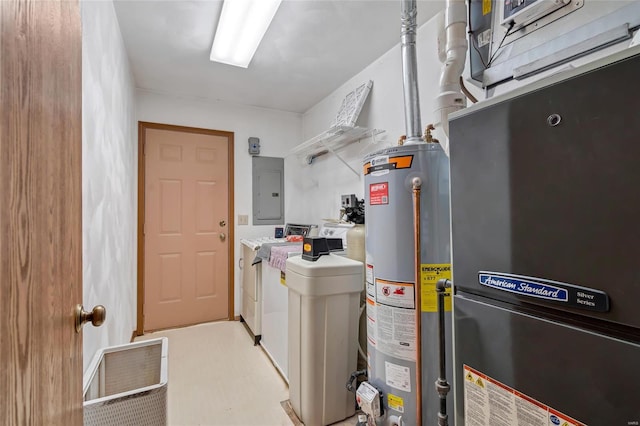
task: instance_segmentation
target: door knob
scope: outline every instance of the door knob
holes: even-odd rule
[[[104,322],[106,318],[106,309],[103,305],[98,305],[93,308],[91,312],[84,311],[83,305],[77,304],[74,311],[75,321],[75,329],[78,334],[81,330],[83,325],[88,322],[91,322],[93,326],[97,327],[101,326]]]
[[[223,227],[227,224],[226,223],[224,220],[221,220],[219,223],[220,226]]]
[[[219,237],[221,241],[225,241],[226,239],[226,235],[224,233],[220,233],[219,236]]]

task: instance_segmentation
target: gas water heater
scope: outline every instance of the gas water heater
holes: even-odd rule
[[[368,382],[381,393],[383,413],[374,421],[379,425],[416,425],[419,416],[424,424],[437,424],[440,401],[434,384],[438,378],[438,350],[439,346],[436,283],[440,278],[450,278],[449,160],[439,143],[420,143],[390,148],[371,154],[364,158],[365,194],[366,298],[368,365]],[[448,293],[446,300],[446,334],[451,336],[451,297]],[[419,245],[415,244],[414,220],[419,220]],[[451,339],[447,338],[446,356],[451,357]],[[420,291],[420,306],[416,306],[415,291]],[[449,397],[447,412],[453,413],[453,403]],[[449,374],[451,378],[451,362],[447,362]],[[421,328],[420,339],[417,339],[417,328]],[[419,203],[414,205],[417,190]],[[421,366],[416,360],[420,352]],[[416,310],[421,313],[419,322]]]

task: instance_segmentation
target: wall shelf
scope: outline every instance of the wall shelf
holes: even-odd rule
[[[356,175],[360,177],[360,173],[354,169],[340,156],[338,151],[351,144],[366,138],[370,138],[374,139],[376,135],[383,133],[384,130],[359,127],[343,126],[334,126],[328,130],[304,142],[293,149],[291,153],[299,157],[304,157],[308,165],[312,164],[315,159],[325,154],[332,153]]]

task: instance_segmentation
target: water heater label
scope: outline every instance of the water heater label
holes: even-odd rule
[[[409,367],[404,366],[385,361],[385,376],[387,385],[399,390],[407,392],[411,392],[411,376]]]
[[[479,283],[484,286],[508,292],[562,303],[574,308],[602,312],[607,312],[609,309],[609,298],[607,294],[599,290],[587,288],[566,283],[531,277],[491,272],[481,271],[478,274]]]
[[[388,395],[387,393],[387,404],[389,408],[397,411],[401,413],[404,413],[404,403],[403,398],[400,397],[389,393]]]
[[[391,157],[387,156],[379,156],[374,158],[369,162],[364,165],[363,170],[364,175],[380,176],[387,174],[391,171],[395,170],[411,168],[413,160],[413,155],[408,155],[404,156]]]
[[[375,292],[376,294],[375,285],[373,282],[366,281],[366,289],[367,295],[373,298],[375,298]]]
[[[416,352],[416,334],[415,309],[397,308],[377,303],[375,305],[375,331],[376,347],[379,352],[383,354],[404,360],[415,362]]]
[[[445,278],[451,280],[451,264],[421,264],[421,308],[422,312],[438,312],[436,284],[439,280]],[[451,312],[452,308],[451,293],[451,288],[447,288],[445,292],[444,308],[445,312]]]
[[[367,295],[374,297],[375,297],[374,275],[373,269],[374,271],[374,269],[373,265],[367,263],[366,268],[366,289]]]
[[[389,186],[388,182],[380,182],[380,183],[369,184],[369,199],[370,205],[385,205],[389,204]]]
[[[464,384],[464,403],[465,417],[464,425],[469,426],[494,426],[498,424],[496,420],[500,420],[500,424],[512,426],[586,426],[586,425],[500,382],[464,364],[463,370]]]
[[[367,302],[366,310],[367,326],[367,338],[368,342],[371,346],[376,347],[377,345],[377,314],[376,309],[377,309],[375,301],[372,297],[367,296],[366,300]],[[367,356],[369,357],[370,352]]]

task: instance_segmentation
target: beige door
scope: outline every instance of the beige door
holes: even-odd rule
[[[82,338],[74,329],[73,307],[82,301],[81,170],[81,29],[79,7],[76,1],[39,1],[15,0],[0,2],[0,183],[0,327],[0,425],[82,425]]]
[[[144,194],[144,331],[188,325],[229,318],[230,272],[230,221],[229,207],[230,135],[226,133],[162,126],[153,128],[148,124],[143,130],[145,165]]]

